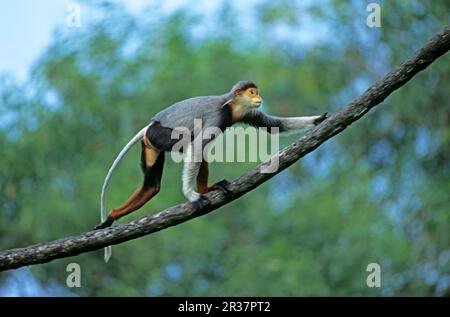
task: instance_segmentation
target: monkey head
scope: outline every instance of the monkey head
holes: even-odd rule
[[[252,109],[260,107],[262,100],[261,96],[259,95],[258,88],[254,82],[248,81],[239,81],[232,87],[231,91],[233,94],[233,98],[236,102],[242,106],[247,109]]]

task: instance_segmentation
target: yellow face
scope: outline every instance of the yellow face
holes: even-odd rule
[[[257,88],[252,87],[243,91],[239,91],[235,96],[231,108],[232,114],[232,118],[233,122],[237,121],[244,116],[247,112],[252,110],[261,106],[262,100],[260,96]]]
[[[260,96],[257,88],[252,87],[247,89],[246,89],[242,95],[242,96],[247,107],[252,108],[257,108],[261,106],[262,100],[261,96]]]

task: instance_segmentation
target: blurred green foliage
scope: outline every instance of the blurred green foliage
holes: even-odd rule
[[[319,2],[261,1],[243,12],[227,1],[215,12],[199,12],[186,7],[168,15],[157,16],[156,6],[138,15],[132,15],[117,5],[93,5],[101,17],[79,29],[59,29],[52,44],[36,64],[29,82],[21,86],[3,76],[0,82],[0,167],[0,249],[7,249],[78,234],[94,227],[99,221],[99,199],[101,186],[108,168],[123,145],[158,111],[176,101],[196,95],[219,94],[227,91],[236,80],[250,79],[259,84],[268,113],[280,115],[307,115],[337,111],[412,53],[449,22],[450,3],[445,1],[382,1],[382,28],[372,29],[366,26],[366,1],[329,1]],[[444,56],[385,101],[379,108],[275,178],[238,200],[211,214],[145,237],[115,246],[112,261],[106,265],[100,251],[30,267],[31,273],[44,285],[65,285],[67,263],[78,262],[82,269],[82,288],[69,290],[72,294],[125,296],[162,295],[271,295],[282,296],[323,295],[450,295],[450,250],[449,175],[450,113],[448,90],[450,71],[449,56]],[[143,208],[120,221],[128,221],[184,201],[181,191],[181,166],[167,159],[160,194]],[[120,204],[140,183],[139,150],[137,146],[127,157],[113,178],[108,195],[108,207]],[[212,181],[235,178],[255,163],[214,163],[211,167]],[[372,262],[380,263],[382,270],[382,288],[368,288],[366,266]],[[0,274],[0,282],[4,285],[13,272]],[[296,135],[282,139],[283,146],[296,139]]]

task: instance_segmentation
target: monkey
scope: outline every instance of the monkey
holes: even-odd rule
[[[230,91],[221,95],[195,97],[178,102],[164,109],[151,118],[149,124],[140,130],[125,146],[114,161],[108,172],[102,187],[101,198],[101,223],[93,229],[101,229],[111,226],[114,221],[140,208],[151,199],[160,191],[161,181],[166,152],[174,151],[176,145],[181,142],[181,137],[174,137],[174,131],[182,127],[189,131],[190,136],[182,151],[185,158],[182,177],[182,191],[187,200],[196,204],[198,208],[203,208],[209,203],[203,194],[218,189],[226,195],[230,194],[229,183],[226,179],[209,186],[208,181],[209,174],[208,163],[203,157],[193,161],[193,144],[196,139],[194,123],[196,119],[202,119],[202,131],[211,127],[218,128],[222,133],[227,128],[238,122],[250,125],[258,128],[265,127],[270,134],[274,130],[270,128],[277,128],[279,133],[285,133],[315,126],[327,119],[327,112],[321,115],[297,117],[278,117],[269,115],[259,110],[263,100],[260,95],[258,87],[253,81],[240,81],[233,85]],[[112,174],[125,154],[139,141],[141,145],[141,166],[144,176],[143,184],[121,205],[115,208],[106,217],[106,191]],[[213,135],[200,141],[203,147],[208,146],[218,135]],[[110,250],[109,256],[105,253],[106,262],[110,255]]]

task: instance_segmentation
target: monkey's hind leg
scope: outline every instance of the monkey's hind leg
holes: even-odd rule
[[[230,194],[232,192],[230,188],[230,182],[224,179],[210,186],[207,185],[208,181],[209,173],[208,165],[207,161],[203,160],[201,164],[199,172],[197,178],[197,191],[202,194],[204,194],[210,191],[217,189],[219,189],[226,195]]]
[[[141,166],[144,173],[144,180],[143,185],[134,192],[123,204],[116,208],[112,209],[106,221],[98,225],[95,229],[105,228],[111,226],[114,221],[140,208],[158,193],[160,189],[160,185],[165,157],[164,153],[150,146],[146,146],[143,141],[142,143]]]

